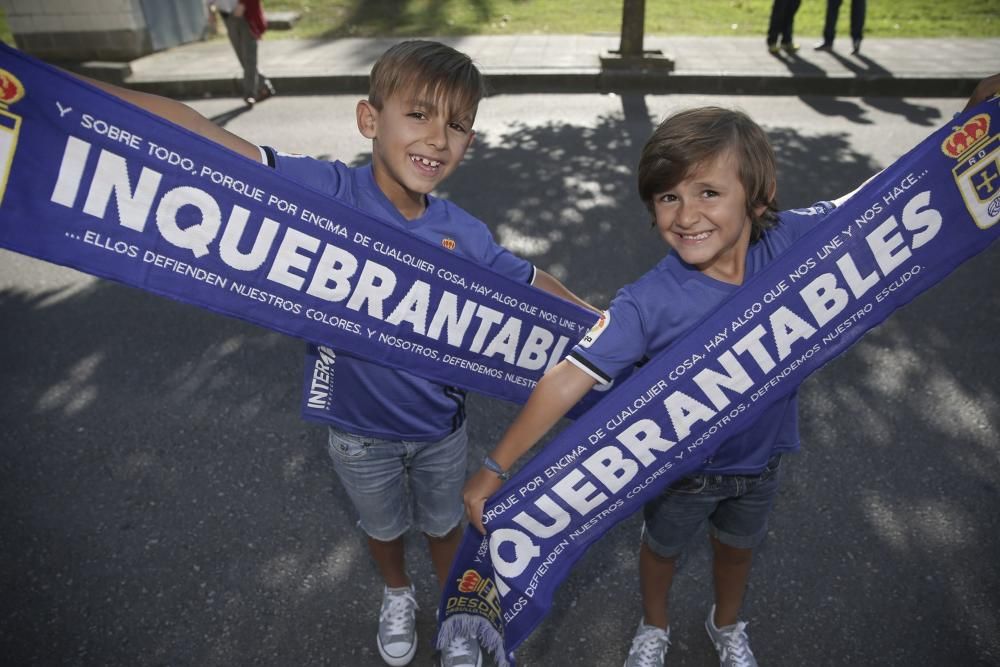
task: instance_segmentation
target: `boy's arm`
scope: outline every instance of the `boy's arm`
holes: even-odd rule
[[[502,470],[506,471],[566,414],[596,383],[595,379],[564,359],[543,375],[527,401],[489,456],[499,465]],[[463,497],[469,521],[482,533],[486,534],[482,522],[482,514],[486,500],[500,488],[503,480],[494,472],[482,467],[467,481],[463,491]]]
[[[561,283],[560,281],[550,274],[536,267],[535,271],[535,275],[532,285],[542,290],[587,309],[599,313],[601,311],[578,297]]]
[[[75,75],[91,84],[121,99],[226,147],[256,162],[261,162],[260,149],[255,145],[217,125],[187,105],[172,99],[128,89],[82,76]]]
[[[980,81],[977,85],[963,110],[967,110],[981,102],[995,95],[1000,95],[1000,72]]]

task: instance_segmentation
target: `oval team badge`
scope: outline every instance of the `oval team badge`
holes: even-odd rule
[[[449,250],[453,251],[456,247],[456,243],[453,239],[449,238],[443,238],[441,242],[443,247]]]
[[[945,154],[957,160],[958,164],[953,169],[953,175],[968,210],[979,227],[985,230],[1000,221],[1000,135],[990,133],[990,115],[980,114],[973,117],[947,137],[941,147]]]
[[[17,144],[21,121],[21,117],[8,111],[8,107],[23,98],[25,94],[25,90],[21,82],[9,71],[0,68],[0,202],[2,202],[5,191]]]

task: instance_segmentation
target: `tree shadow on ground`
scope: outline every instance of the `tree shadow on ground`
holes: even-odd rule
[[[252,110],[252,106],[245,103],[226,111],[218,114],[211,117],[210,120],[221,127],[224,127],[237,118]]]
[[[193,665],[282,664],[381,665],[372,640],[380,589],[344,493],[333,480],[320,428],[298,419],[302,343],[245,323],[59,268],[38,276],[38,262],[4,253],[8,276],[0,290],[0,428],[0,524],[3,528],[0,641],[12,664]],[[983,287],[1000,281],[995,249],[965,266],[807,382],[802,392],[803,452],[790,460],[769,540],[759,554],[747,606],[758,658],[772,665],[837,664],[991,664],[1000,654],[1000,577],[992,565],[1000,554],[997,460],[1000,413],[992,339],[1000,297]],[[617,289],[649,269],[665,251],[635,193],[633,164],[653,124],[642,99],[628,99],[623,109],[587,127],[557,122],[484,133],[443,193],[489,223],[497,237],[595,304],[606,304]],[[553,612],[518,653],[524,664],[620,665],[639,614],[634,561],[640,519],[631,517],[589,551],[559,591]],[[769,131],[779,159],[782,205],[794,208],[850,190],[880,167],[839,133],[807,137],[780,126]],[[703,665],[715,658],[700,628],[711,595],[704,541],[691,550],[673,593],[675,642],[672,665]],[[471,470],[499,437],[516,407],[474,395],[470,400]],[[417,665],[430,663],[435,585],[422,544],[414,538],[409,550],[421,605]]]
[[[941,116],[935,107],[914,103],[899,97],[886,97],[870,95],[859,99],[863,104],[879,110],[900,115],[909,123],[929,127],[937,125]],[[817,111],[825,115],[842,117],[851,122],[861,124],[868,124],[872,122],[868,117],[863,106],[844,98],[834,98],[818,95],[804,95],[799,98]],[[882,79],[892,79],[892,74],[876,61],[862,53],[849,57],[835,51],[827,51],[826,55],[835,59],[846,69],[850,71],[859,79],[876,76]],[[822,71],[810,63],[808,66],[814,75]],[[796,74],[795,69],[790,66],[790,70]],[[805,62],[800,59],[795,59],[800,63]]]

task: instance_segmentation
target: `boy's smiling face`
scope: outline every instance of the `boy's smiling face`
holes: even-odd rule
[[[678,185],[654,195],[653,202],[655,225],[666,242],[684,261],[710,277],[733,284],[742,284],[744,276],[745,260],[751,234],[751,221],[747,209],[747,196],[741,181],[735,158],[730,151],[696,166]]]
[[[386,98],[380,111],[367,101],[359,102],[357,108],[358,126],[363,135],[373,140],[373,169],[376,182],[382,191],[407,219],[419,217],[425,209],[425,196],[451,175],[463,158],[474,136],[472,128],[476,109],[460,111],[447,108],[445,99],[431,100],[412,95],[394,94]]]

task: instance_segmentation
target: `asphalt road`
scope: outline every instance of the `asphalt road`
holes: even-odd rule
[[[380,665],[373,638],[381,590],[345,497],[327,461],[322,428],[298,418],[302,343],[238,321],[0,250],[0,653],[10,665]],[[762,666],[814,665],[1000,665],[1000,366],[995,331],[1000,315],[1000,247],[995,245],[893,317],[804,384],[801,402],[802,452],[790,458],[768,541],[757,555],[745,610],[753,646]],[[631,169],[654,121],[671,109],[707,103],[742,106],[767,128],[780,158],[780,203],[789,208],[846,192],[898,157],[962,106],[958,99],[551,96],[496,96],[482,105],[475,147],[443,193],[491,224],[498,238],[598,305],[654,263],[664,251],[635,196]],[[552,614],[519,651],[520,664],[593,667],[622,664],[639,614],[635,557],[640,522],[632,516],[591,550],[561,588]],[[192,105],[241,135],[291,151],[364,162],[367,147],[353,126],[354,97],[276,98],[245,114],[233,100],[206,100]],[[673,667],[717,664],[701,625],[711,600],[707,543],[694,544],[673,591]],[[471,464],[497,439],[515,408],[483,397],[470,398]],[[424,640],[432,635],[436,588],[421,539],[410,542]],[[425,640],[413,664],[430,665],[432,652]]]

